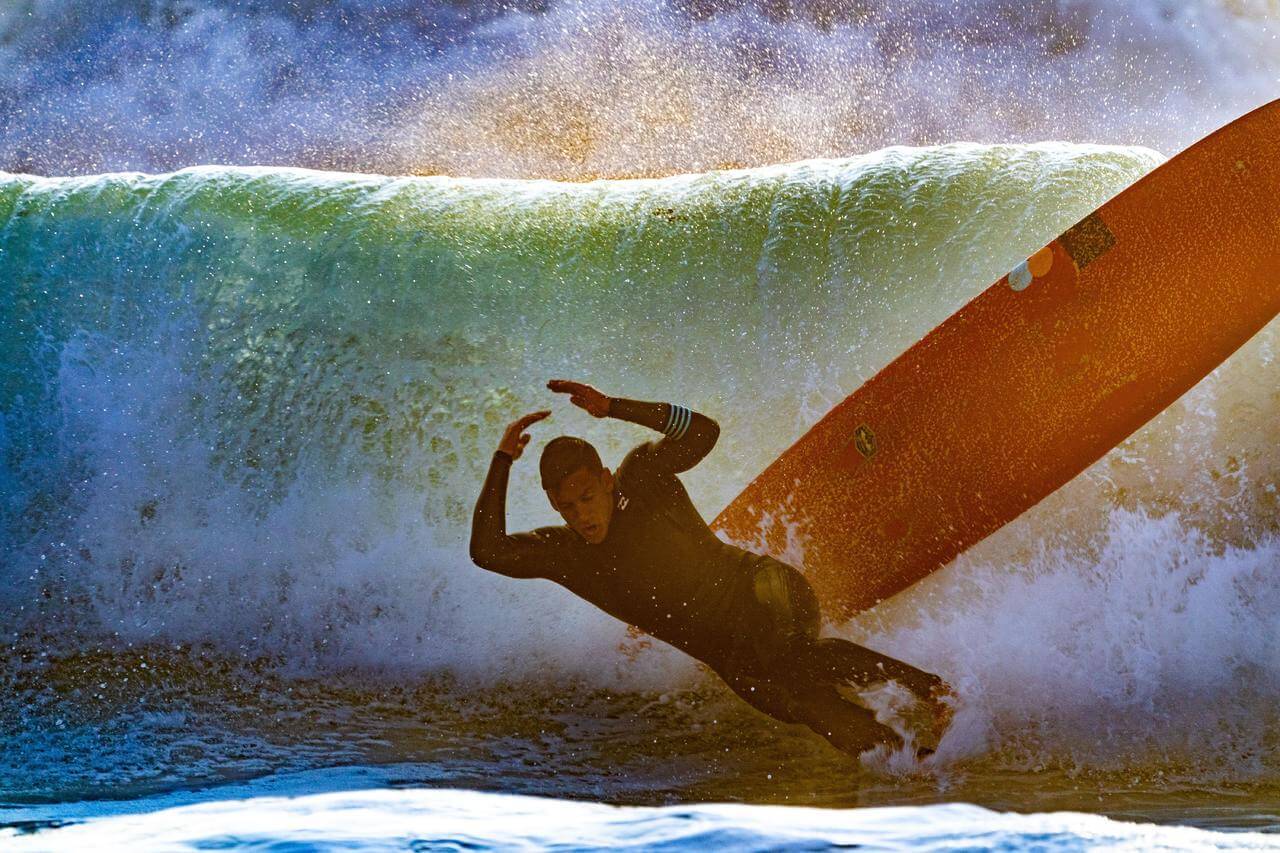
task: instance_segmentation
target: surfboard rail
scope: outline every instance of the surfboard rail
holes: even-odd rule
[[[1110,199],[978,295],[832,409],[746,487],[711,524],[734,541],[761,541],[776,555],[787,545],[781,524],[761,531],[761,518],[788,518],[804,547],[804,569],[833,613],[847,616],[885,600],[938,569],[1057,490],[1178,399],[1280,313],[1280,105],[1280,100],[1263,105],[1184,150]]]

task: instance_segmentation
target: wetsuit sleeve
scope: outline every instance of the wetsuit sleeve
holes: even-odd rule
[[[482,568],[516,578],[558,578],[568,555],[562,528],[549,527],[516,534],[506,534],[505,502],[512,457],[504,452],[496,450],[474,511],[470,544],[470,558]]]
[[[609,416],[639,424],[664,433],[663,439],[648,445],[650,450],[645,454],[647,467],[666,473],[674,474],[690,469],[705,457],[716,444],[719,434],[719,424],[709,417],[678,404],[645,402],[616,398],[610,401]]]

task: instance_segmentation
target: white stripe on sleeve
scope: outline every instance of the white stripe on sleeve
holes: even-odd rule
[[[688,408],[675,404],[669,404],[670,412],[667,424],[663,431],[668,436],[678,440],[685,435],[691,423],[691,412]]]

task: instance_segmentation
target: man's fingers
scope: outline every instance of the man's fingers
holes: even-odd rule
[[[552,412],[544,410],[539,412],[530,413],[525,415],[513,422],[506,428],[504,441],[510,441],[518,439],[530,425],[549,416]]]
[[[549,416],[551,412],[549,409],[536,412],[530,413],[523,416],[512,424],[512,428],[517,428],[521,431],[530,425]]]
[[[530,440],[531,436],[524,431],[532,424],[551,415],[551,410],[541,410],[525,414],[507,426],[499,443],[499,449],[510,454],[513,460],[519,457]]]
[[[582,383],[560,379],[548,381],[547,386],[550,390],[557,392],[574,394],[580,393],[588,387]]]

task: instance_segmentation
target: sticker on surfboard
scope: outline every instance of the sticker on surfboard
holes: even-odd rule
[[[1082,270],[1113,248],[1116,243],[1116,238],[1103,220],[1099,213],[1095,212],[1086,217],[1061,235],[1058,240],[1074,262],[1078,270]]]
[[[1024,291],[1034,282],[1047,276],[1054,266],[1055,254],[1062,253],[1071,260],[1077,271],[1082,270],[1113,248],[1117,239],[1097,212],[1086,217],[1012,270],[1007,276],[1009,287],[1015,291]]]
[[[875,433],[865,424],[861,424],[855,430],[852,442],[857,450],[864,458],[869,459],[874,456],[878,449]]]

